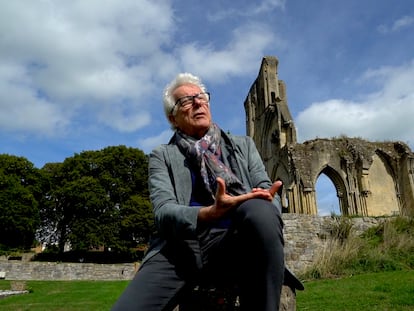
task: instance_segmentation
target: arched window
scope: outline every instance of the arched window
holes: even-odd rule
[[[337,191],[333,183],[329,177],[322,172],[317,179],[316,186],[315,185],[316,192],[317,208],[319,216],[325,216],[334,214],[335,215],[341,215],[341,211],[339,205],[339,200],[337,195]]]

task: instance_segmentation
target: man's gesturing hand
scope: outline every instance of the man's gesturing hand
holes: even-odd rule
[[[279,189],[283,182],[278,181],[273,184],[270,189],[255,188],[249,193],[244,194],[236,196],[232,196],[226,193],[226,188],[225,181],[221,178],[217,178],[217,189],[215,199],[215,203],[210,206],[201,208],[198,216],[198,220],[203,222],[207,222],[216,220],[220,219],[226,215],[230,211],[238,207],[242,203],[247,200],[254,198],[261,198],[267,200],[272,201],[274,196]]]

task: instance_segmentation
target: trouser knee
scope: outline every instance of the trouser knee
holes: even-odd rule
[[[241,204],[238,208],[236,212],[238,220],[244,223],[254,225],[252,226],[264,227],[268,226],[271,228],[278,227],[282,230],[283,224],[280,214],[276,206],[270,202],[265,200],[259,199],[251,199]]]

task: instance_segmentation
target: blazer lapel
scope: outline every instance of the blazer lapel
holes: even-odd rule
[[[223,163],[231,169],[234,174],[238,177],[243,184],[245,184],[244,176],[242,174],[240,168],[238,164],[236,155],[235,154],[235,148],[233,143],[229,136],[227,136],[222,130],[221,135],[221,146],[225,146],[222,149],[222,153]]]
[[[167,155],[170,161],[170,165],[176,193],[179,204],[188,205],[191,199],[192,185],[191,173],[187,161],[176,145],[172,144],[167,146]]]

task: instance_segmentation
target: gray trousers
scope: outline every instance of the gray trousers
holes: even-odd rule
[[[259,199],[252,199],[241,204],[231,216],[231,225],[227,228],[214,228],[201,230],[198,239],[169,243],[162,251],[146,261],[141,267],[134,278],[112,308],[112,311],[171,311],[189,292],[194,286],[204,283],[208,283],[212,285],[237,284],[240,298],[240,311],[273,311],[278,310],[281,290],[284,276],[283,225],[280,214],[275,205],[267,201]]]

